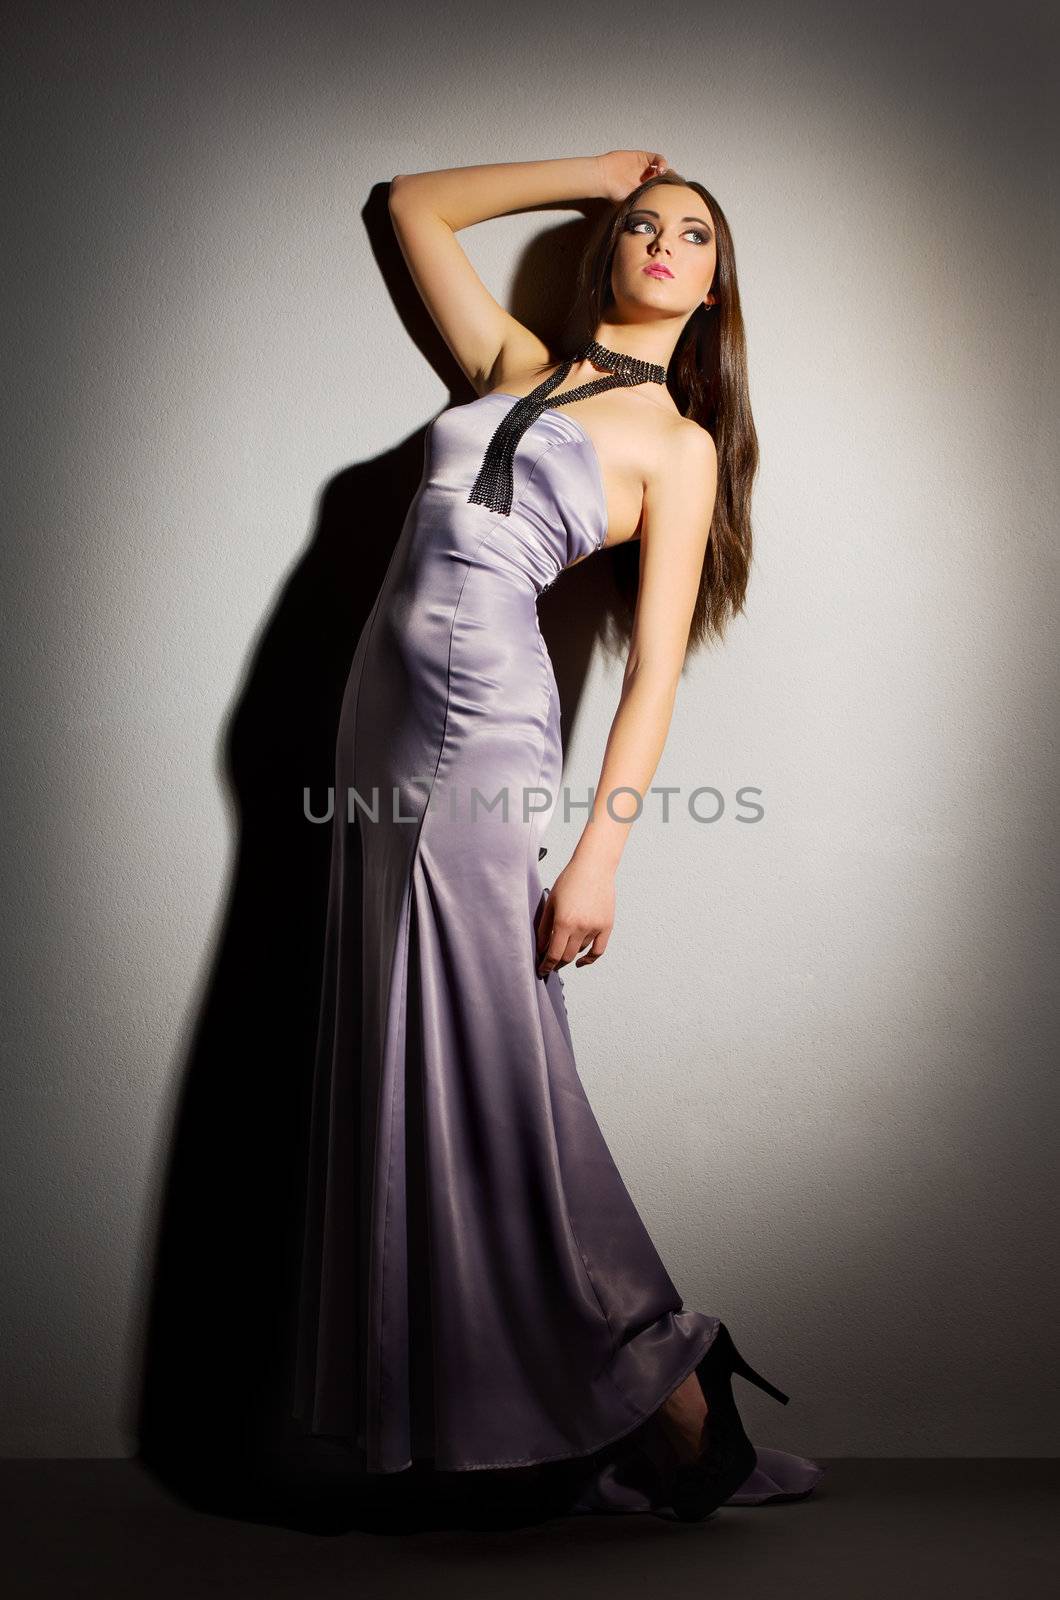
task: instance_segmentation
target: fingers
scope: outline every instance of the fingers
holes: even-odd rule
[[[540,911],[536,928],[536,936],[537,956],[539,960],[548,948],[551,939],[554,920],[554,912],[552,907],[551,896],[548,889],[543,891],[544,898],[542,907]]]
[[[605,933],[601,933],[592,939],[589,950],[575,962],[576,967],[581,967],[594,962],[603,954],[607,946],[609,935]]]
[[[565,964],[565,952],[570,940],[564,927],[558,926],[553,917],[548,935],[543,940],[539,937],[538,945],[539,949],[538,972],[543,975]]]
[[[551,887],[545,887],[535,915],[536,974],[543,977],[575,961],[580,966],[593,963],[605,952],[612,928],[612,918],[603,925],[590,926],[563,913],[562,909],[557,913],[557,897]],[[561,909],[566,900],[561,893],[558,898]]]
[[[539,934],[538,949],[538,973],[543,976],[553,970],[558,970],[572,962],[587,945],[591,946],[589,953],[574,963],[579,967],[599,958],[608,943],[608,933],[603,931],[594,932],[582,929],[568,934],[564,925],[553,922],[550,933],[544,941]]]
[[[538,973],[544,975],[564,964],[567,958],[565,954],[572,937],[566,924],[557,921],[552,903],[550,898],[540,922],[537,941],[538,953]]]

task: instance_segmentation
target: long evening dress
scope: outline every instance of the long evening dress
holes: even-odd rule
[[[720,1319],[683,1306],[614,1163],[576,1070],[560,972],[537,976],[536,927],[545,896],[538,851],[561,781],[560,707],[552,664],[537,620],[537,600],[563,570],[605,543],[606,499],[597,452],[579,423],[559,409],[546,409],[518,440],[510,516],[467,499],[491,435],[515,397],[497,391],[442,412],[428,428],[423,475],[352,662],[337,735],[330,889],[310,1144],[292,1415],[302,1432],[343,1440],[366,1473],[398,1473],[418,1461],[444,1472],[520,1468],[577,1458],[585,1468],[571,1511],[665,1511],[672,1462],[655,1412],[708,1351]],[[807,1494],[825,1469],[802,1457],[760,1447],[758,1466],[729,1503],[750,1504]]]

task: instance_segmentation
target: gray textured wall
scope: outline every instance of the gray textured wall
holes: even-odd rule
[[[1055,1187],[1046,1168],[1056,1063],[1056,198],[1050,175],[1056,9],[935,4],[555,5],[368,8],[304,0],[294,5],[151,7],[8,7],[5,28],[5,694],[3,1395],[2,1452],[78,1456],[131,1451],[161,1213],[191,1101],[211,1134],[180,1191],[223,1236],[203,1298],[253,1253],[266,1263],[281,1216],[268,1165],[304,1063],[319,928],[319,850],[299,818],[365,593],[415,479],[421,425],[456,394],[410,335],[361,209],[397,170],[578,154],[644,142],[718,193],[736,237],[762,457],[751,603],[724,650],[698,660],[682,688],[658,783],[717,785],[730,805],[717,824],[644,825],[626,850],[608,959],[566,982],[580,1068],[616,1157],[688,1304],[725,1317],[748,1356],[796,1397],[787,1411],[742,1393],[761,1441],[821,1454],[1054,1454],[1058,1438],[1039,1375],[1050,1366],[1055,1283],[1045,1275]],[[567,782],[595,780],[621,667],[597,651],[572,723]],[[510,296],[523,250],[565,213],[487,222],[462,238],[494,294]],[[737,823],[733,795],[745,783],[763,789],[763,822]],[[548,860],[561,864],[576,832],[555,819]],[[313,895],[298,899],[301,863],[312,864]],[[275,826],[246,836],[259,808]]]

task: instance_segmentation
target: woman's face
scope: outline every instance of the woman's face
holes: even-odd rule
[[[710,289],[717,263],[715,229],[708,208],[695,190],[672,184],[659,184],[649,187],[627,217],[618,238],[612,261],[612,287],[617,302],[625,307],[633,304],[679,315],[693,312],[700,303],[714,303]]]

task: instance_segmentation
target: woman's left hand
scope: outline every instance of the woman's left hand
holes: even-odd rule
[[[537,927],[538,975],[543,977],[567,964],[584,951],[575,964],[579,967],[597,960],[606,948],[615,917],[615,885],[613,872],[573,858],[560,873],[547,896]]]

